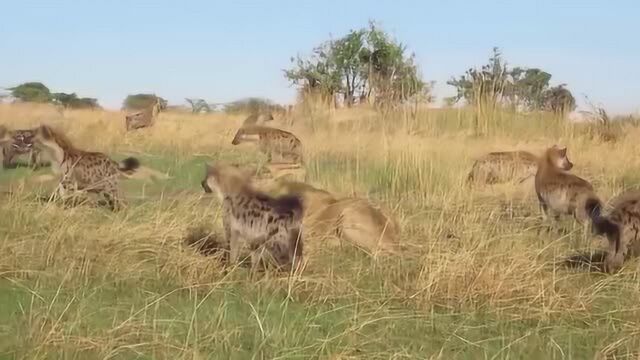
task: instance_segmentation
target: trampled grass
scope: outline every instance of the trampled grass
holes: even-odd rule
[[[117,159],[137,155],[144,165],[169,173],[172,179],[155,181],[123,180],[128,209],[118,213],[86,205],[69,209],[39,201],[37,194],[48,194],[53,184],[34,184],[29,169],[0,171],[0,357],[27,359],[275,359],[506,358],[637,358],[640,348],[640,286],[637,262],[628,263],[621,273],[612,276],[557,268],[553,263],[579,250],[602,246],[602,239],[583,237],[583,230],[568,219],[549,231],[540,217],[531,183],[472,188],[463,183],[474,157],[493,150],[525,149],[537,152],[554,143],[566,143],[577,174],[591,180],[604,200],[640,182],[639,129],[626,126],[616,142],[603,142],[588,134],[585,127],[560,124],[542,116],[500,113],[488,135],[476,136],[471,129],[473,114],[466,110],[423,110],[413,116],[398,110],[383,121],[375,112],[358,109],[300,116],[293,130],[304,142],[309,182],[339,194],[371,197],[393,210],[403,228],[402,241],[407,250],[399,257],[374,260],[352,248],[322,248],[317,239],[308,238],[309,265],[299,278],[269,275],[255,283],[242,268],[224,275],[220,264],[183,246],[183,238],[192,227],[206,225],[220,231],[219,203],[200,189],[205,162],[221,160],[254,164],[262,159],[251,145],[231,146],[230,141],[242,117],[163,113],[155,127],[126,134],[121,113],[69,111],[63,118],[47,107],[0,106],[0,123],[19,129],[45,122],[61,127],[80,148],[106,152]]]

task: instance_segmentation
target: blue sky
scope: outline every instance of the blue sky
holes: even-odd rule
[[[541,0],[499,1],[368,1],[356,0],[208,1],[120,0],[64,1],[0,0],[0,88],[26,81],[42,81],[55,91],[76,92],[80,95],[98,98],[104,106],[117,108],[128,93],[154,92],[174,103],[183,103],[185,97],[200,97],[212,102],[225,102],[248,96],[267,97],[279,102],[293,102],[295,93],[283,76],[281,70],[289,66],[291,56],[308,53],[316,45],[332,36],[337,37],[351,29],[366,26],[369,19],[377,20],[385,29],[415,52],[424,78],[436,81],[435,93],[439,99],[452,94],[452,88],[446,85],[447,79],[487,60],[493,46],[499,46],[510,64],[541,68],[553,74],[552,83],[567,83],[578,99],[585,94],[614,113],[640,111],[640,47],[638,22],[640,1]]]

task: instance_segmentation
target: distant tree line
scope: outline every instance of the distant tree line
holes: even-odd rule
[[[458,95],[448,99],[448,103],[455,103],[463,99],[470,104],[481,106],[489,106],[496,105],[511,106],[516,109],[529,111],[542,110],[563,113],[573,111],[577,105],[575,99],[569,90],[562,84],[555,86],[550,86],[551,74],[538,68],[508,67],[498,48],[494,48],[488,63],[484,65],[479,69],[472,68],[457,78],[453,78],[446,83],[455,87]]]
[[[78,97],[77,93],[66,93],[60,92],[56,93],[52,93],[49,88],[40,82],[27,82],[8,89],[11,93],[11,96],[20,101],[26,102],[47,103],[53,103],[61,106],[65,108],[76,109],[99,109],[100,107],[96,98]]]
[[[366,29],[352,30],[347,34],[335,40],[329,40],[315,47],[310,56],[291,58],[292,64],[290,69],[285,70],[285,76],[303,94],[316,94],[329,101],[337,95],[343,98],[345,105],[350,106],[358,102],[368,102],[376,104],[396,104],[418,95],[427,102],[432,101],[431,88],[421,77],[413,54],[408,55],[406,46],[396,41],[371,21]],[[471,68],[462,75],[446,82],[457,89],[457,95],[446,100],[451,105],[464,99],[468,104],[478,106],[511,106],[516,109],[529,111],[540,110],[562,113],[574,110],[576,106],[575,99],[565,84],[550,86],[551,74],[538,68],[508,67],[498,48],[494,48],[488,63],[478,68]]]
[[[409,99],[427,102],[434,100],[431,91],[432,85],[423,80],[413,54],[409,54],[406,46],[393,38],[372,21],[367,27],[350,31],[344,36],[326,41],[315,47],[310,56],[291,58],[292,66],[284,71],[284,76],[296,87],[303,96],[314,95],[332,105],[337,98],[348,107],[361,102],[378,105],[398,105]],[[481,113],[500,107],[510,107],[519,111],[549,111],[562,114],[572,111],[576,108],[576,100],[565,84],[551,86],[551,74],[539,68],[509,67],[498,48],[494,48],[488,62],[478,68],[470,68],[463,74],[446,82],[456,89],[456,95],[444,100],[451,105],[463,101],[479,109]],[[41,82],[28,82],[9,89],[12,96],[21,101],[59,104],[66,108],[80,109],[100,107],[96,99],[80,97],[74,93],[53,93]],[[224,104],[224,111],[230,113],[251,113],[283,110],[283,107],[263,98],[251,97]],[[123,102],[123,109],[142,109],[151,106],[159,97],[154,94],[131,94]],[[213,111],[217,106],[202,99],[186,98],[194,113]],[[160,97],[165,109],[168,102]]]

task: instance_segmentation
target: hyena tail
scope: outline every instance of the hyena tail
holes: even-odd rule
[[[588,198],[585,204],[585,210],[589,216],[592,222],[592,232],[596,235],[606,235],[609,240],[610,244],[617,254],[620,248],[621,235],[620,226],[612,221],[608,218],[602,215],[602,204],[597,198]]]
[[[127,178],[131,179],[150,180],[167,180],[172,178],[168,174],[164,173],[146,166],[141,165],[138,159],[132,157],[125,159],[119,163],[119,169],[122,175]]]
[[[130,173],[136,170],[140,167],[140,163],[139,160],[133,157],[129,157],[121,161],[118,165],[118,169],[122,172],[126,173]]]
[[[588,216],[593,220],[597,218],[601,217],[602,209],[602,204],[599,199],[598,199],[594,197],[591,197],[586,200],[585,205],[585,211]]]
[[[292,212],[295,219],[301,222],[303,215],[304,208],[302,199],[300,196],[292,195],[284,195],[274,200],[274,205],[277,211],[283,213],[288,212]]]

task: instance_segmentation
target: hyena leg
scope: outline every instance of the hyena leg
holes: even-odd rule
[[[50,199],[50,201],[56,199],[60,201],[66,206],[74,206],[78,205],[77,199],[80,195],[75,182],[66,177],[63,177]]]
[[[8,151],[8,152],[4,154],[3,161],[3,168],[8,169],[8,168],[12,168],[12,162],[14,155],[15,154],[11,151]]]
[[[290,272],[295,261],[296,268],[302,259],[302,244],[300,240],[299,231],[292,231],[290,232],[277,235],[271,238],[265,245],[267,253],[264,257],[270,261],[268,262],[281,271]]]
[[[546,229],[547,232],[551,232],[553,229],[553,224],[557,223],[560,219],[559,218],[559,214],[556,212],[551,210],[543,198],[538,194],[537,195],[539,201],[539,205],[541,210],[543,223],[546,223]],[[552,223],[549,219],[552,214],[555,222]],[[540,229],[543,230],[545,229]]]
[[[230,227],[227,220],[223,218],[224,238],[224,242],[223,256],[222,261],[223,259],[223,264],[227,265],[230,264],[230,256],[231,232]],[[226,267],[224,270],[226,275]]]
[[[239,232],[235,230],[231,230],[229,239],[230,255],[229,253],[230,259],[230,263],[234,265],[239,265],[243,266],[247,263],[247,258],[243,254],[243,249],[245,242],[244,238]]]
[[[102,191],[102,195],[105,199],[107,202],[107,204],[112,211],[117,211],[122,209],[125,205],[121,199],[117,190],[118,189],[108,189],[110,190],[106,190]]]
[[[537,195],[541,211],[543,216],[543,219],[548,219],[549,215],[549,210],[548,206],[542,197],[538,194]]]
[[[265,271],[267,267],[269,261],[268,257],[269,255],[265,248],[266,238],[265,236],[260,236],[255,238],[248,240],[247,244],[251,253],[251,278],[254,278],[257,274]]]
[[[38,154],[34,151],[32,151],[30,155],[30,167],[36,170],[39,168],[39,158]]]

